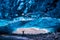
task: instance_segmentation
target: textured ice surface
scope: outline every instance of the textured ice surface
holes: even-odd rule
[[[11,29],[12,27],[14,31],[16,28],[27,28],[31,27],[44,28],[48,29],[51,28],[49,29],[53,28],[54,30],[58,28],[60,28],[59,25],[60,27],[59,23],[60,25],[60,7],[59,3],[60,5],[60,0],[2,0],[4,1],[0,0],[0,29],[3,25],[3,27],[7,27],[6,26],[10,28]],[[53,30],[52,29],[52,31],[53,31]]]

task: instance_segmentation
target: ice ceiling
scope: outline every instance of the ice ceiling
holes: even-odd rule
[[[10,33],[14,30],[16,30],[16,28],[27,28],[32,27],[41,28],[50,29],[48,30],[54,29],[51,31],[57,31],[58,30],[59,31],[58,27],[59,29],[60,27],[59,28],[60,24],[59,26],[60,22],[60,7],[59,3],[60,5],[60,0],[0,0],[0,32],[4,33],[1,31],[4,31],[5,33],[9,33],[10,31]],[[6,31],[7,29],[9,31]],[[6,29],[6,30],[5,30],[5,29]]]

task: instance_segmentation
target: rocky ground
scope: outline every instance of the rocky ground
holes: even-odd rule
[[[60,33],[45,33],[47,34],[43,34],[31,35],[26,34],[28,35],[23,34],[25,35],[17,35],[19,36],[15,35],[14,36],[12,35],[0,35],[0,40],[60,40]]]

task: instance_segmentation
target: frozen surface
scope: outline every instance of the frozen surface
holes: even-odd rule
[[[28,28],[32,27],[39,28],[44,28],[49,30],[53,29],[51,30],[54,31],[58,30],[59,27],[60,29],[59,25],[60,27],[60,7],[59,3],[60,5],[60,0],[2,0],[4,1],[0,0],[0,29],[3,30],[5,30],[6,27],[12,31],[12,30],[16,30],[18,28]],[[2,28],[3,28],[4,29],[2,29]],[[7,32],[8,32],[8,31],[7,30]]]

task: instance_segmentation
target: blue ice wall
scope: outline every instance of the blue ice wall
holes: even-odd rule
[[[54,29],[50,31],[57,31],[58,29],[59,27],[60,29],[59,25],[60,27],[59,23],[60,25],[60,7],[59,3],[60,5],[60,0],[0,0],[0,29],[3,30],[7,31],[4,29],[1,28],[6,28],[7,30],[10,29],[10,30],[6,32],[8,33],[14,31],[12,30],[16,30],[16,28],[27,28],[31,27],[42,28],[49,29],[47,30]]]

